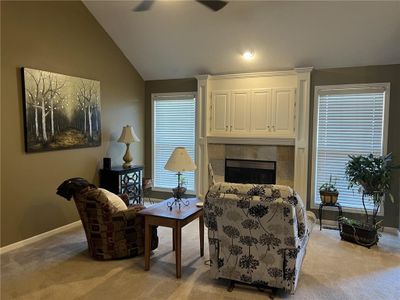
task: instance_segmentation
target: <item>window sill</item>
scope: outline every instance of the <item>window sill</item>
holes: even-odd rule
[[[167,192],[172,193],[172,188],[166,188],[154,187],[153,186],[152,191],[161,192]],[[187,194],[196,194],[195,191],[189,190],[188,190],[184,193]]]

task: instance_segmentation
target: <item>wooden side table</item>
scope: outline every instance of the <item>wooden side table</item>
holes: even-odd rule
[[[333,207],[337,207],[339,212],[338,221],[338,227],[339,225],[339,219],[342,215],[342,208],[339,202],[334,203],[336,204],[326,203],[321,202],[319,206],[319,216],[320,226],[320,230],[322,230],[322,211],[324,206]]]
[[[171,198],[137,212],[145,217],[145,269],[146,271],[150,269],[150,254],[151,232],[151,226],[163,226],[172,228],[173,232],[173,250],[175,251],[176,265],[176,277],[181,278],[181,244],[182,238],[181,231],[183,227],[199,217],[200,247],[200,256],[204,256],[204,225],[203,208],[195,206],[200,200],[196,198],[184,199],[189,201],[189,206],[181,206],[180,211],[177,206],[170,210],[166,203],[174,200]]]

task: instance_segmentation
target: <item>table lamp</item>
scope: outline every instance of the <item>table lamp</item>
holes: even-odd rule
[[[118,142],[126,144],[126,151],[124,157],[123,155],[123,160],[126,162],[123,164],[123,168],[129,168],[133,165],[131,163],[133,159],[129,148],[130,148],[130,144],[134,142],[139,142],[140,140],[137,136],[133,129],[133,127],[129,125],[125,125],[127,126],[124,126],[120,137],[118,140]]]
[[[182,204],[186,206],[190,203],[187,201],[182,201],[181,197],[183,193],[181,193],[181,178],[182,172],[188,171],[192,171],[196,170],[196,165],[192,160],[184,147],[177,147],[172,153],[164,168],[167,170],[177,172],[178,180],[178,185],[174,190],[173,188],[174,194],[174,201],[167,203],[168,207],[172,210],[173,205],[178,205],[180,210]]]

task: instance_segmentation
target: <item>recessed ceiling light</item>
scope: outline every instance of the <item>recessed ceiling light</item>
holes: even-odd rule
[[[246,50],[248,51],[245,51],[242,55],[242,57],[246,60],[251,60],[254,56],[254,51]]]

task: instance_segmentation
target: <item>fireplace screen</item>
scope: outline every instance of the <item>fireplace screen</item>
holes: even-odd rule
[[[252,160],[230,159],[225,159],[225,181],[235,183],[247,183],[270,184],[276,184],[276,161],[262,161]]]

